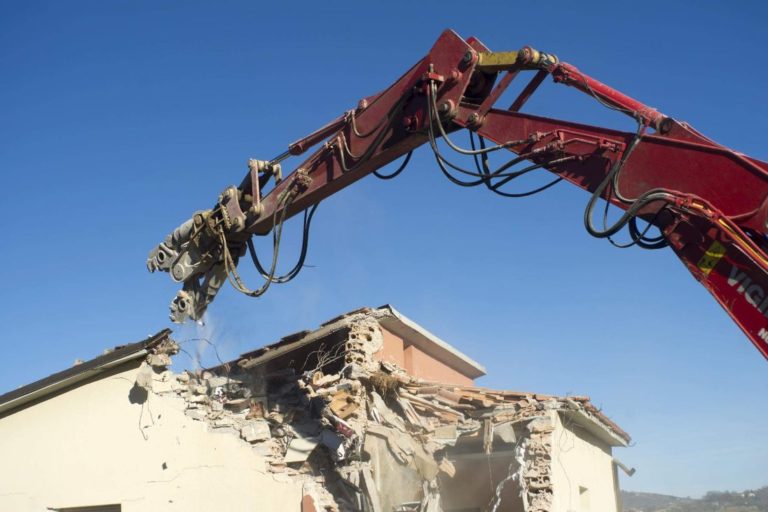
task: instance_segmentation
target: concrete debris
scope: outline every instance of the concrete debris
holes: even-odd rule
[[[288,444],[286,452],[283,458],[284,462],[288,463],[305,462],[320,441],[320,436],[314,437],[297,437],[291,440]]]
[[[454,464],[447,458],[443,458],[438,464],[438,468],[442,473],[446,474],[449,478],[453,478],[456,473],[456,469]]]
[[[251,420],[242,425],[241,430],[240,428],[241,435],[247,442],[254,443],[270,439],[271,435],[270,429],[268,423],[263,420]]]
[[[514,429],[514,425],[511,421],[506,423],[496,425],[493,430],[494,435],[503,442],[512,445],[516,444],[517,438]]]
[[[195,374],[185,372],[170,378],[175,381],[168,391],[184,398],[189,418],[215,426],[229,426],[265,460],[267,469],[281,478],[300,478],[307,482],[302,503],[302,511],[441,511],[441,493],[453,482],[473,453],[489,459],[498,451],[509,476],[502,474],[485,489],[513,480],[521,501],[510,509],[537,512],[552,511],[552,435],[555,415],[567,411],[587,415],[609,433],[627,441],[627,435],[582,397],[561,398],[552,396],[418,381],[396,365],[373,357],[382,347],[382,334],[377,322],[365,316],[350,319],[348,333],[337,347],[325,347],[315,355],[318,366],[312,369],[279,368],[256,364],[257,358]],[[147,358],[147,369],[168,366],[170,355],[178,351],[178,345],[168,344],[156,348]],[[480,505],[486,511],[489,500]]]
[[[136,378],[136,386],[137,386],[146,390],[152,390],[153,386],[153,376],[154,372],[151,366],[145,363],[143,363],[138,372]]]
[[[146,360],[150,366],[164,369],[172,364],[171,357],[179,352],[180,348],[176,342],[170,338],[166,338],[161,342],[151,349],[150,353],[147,355]]]
[[[136,377],[135,386],[146,391],[154,390],[156,392],[161,393],[174,388],[181,388],[178,384],[182,382],[183,377],[186,373],[172,377],[168,369],[172,362],[171,357],[179,352],[180,348],[178,344],[171,338],[167,337],[150,349],[144,360]],[[154,384],[160,382],[166,385],[161,385],[159,389]]]

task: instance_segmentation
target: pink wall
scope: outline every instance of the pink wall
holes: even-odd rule
[[[424,380],[457,385],[474,385],[473,379],[442,362],[437,360],[402,338],[382,327],[384,346],[375,356],[379,360],[391,362],[398,365],[411,375]]]

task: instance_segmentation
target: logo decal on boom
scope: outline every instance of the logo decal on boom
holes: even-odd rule
[[[752,279],[748,276],[746,272],[739,270],[736,266],[732,266],[727,283],[733,287],[737,287],[737,292],[743,295],[746,301],[755,308],[762,314],[768,318],[768,297],[766,297],[765,289],[760,285],[752,282]]]

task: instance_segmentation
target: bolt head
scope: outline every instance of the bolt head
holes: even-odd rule
[[[477,113],[472,113],[467,119],[467,123],[471,128],[476,129],[482,124],[484,118],[482,116]]]
[[[663,134],[667,134],[672,129],[674,125],[674,121],[668,117],[664,117],[659,123],[658,129],[659,133]]]

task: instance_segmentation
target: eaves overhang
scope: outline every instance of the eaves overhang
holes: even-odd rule
[[[0,396],[0,415],[38,399],[43,398],[61,390],[71,387],[80,382],[130,361],[138,359],[147,355],[148,351],[170,337],[171,329],[164,330],[139,342],[117,347],[112,351],[59,372],[4,394]]]
[[[471,379],[475,379],[486,375],[486,368],[482,365],[401,313],[391,305],[384,305],[375,310],[379,317],[380,324],[390,331],[412,344],[432,357],[445,363]]]

